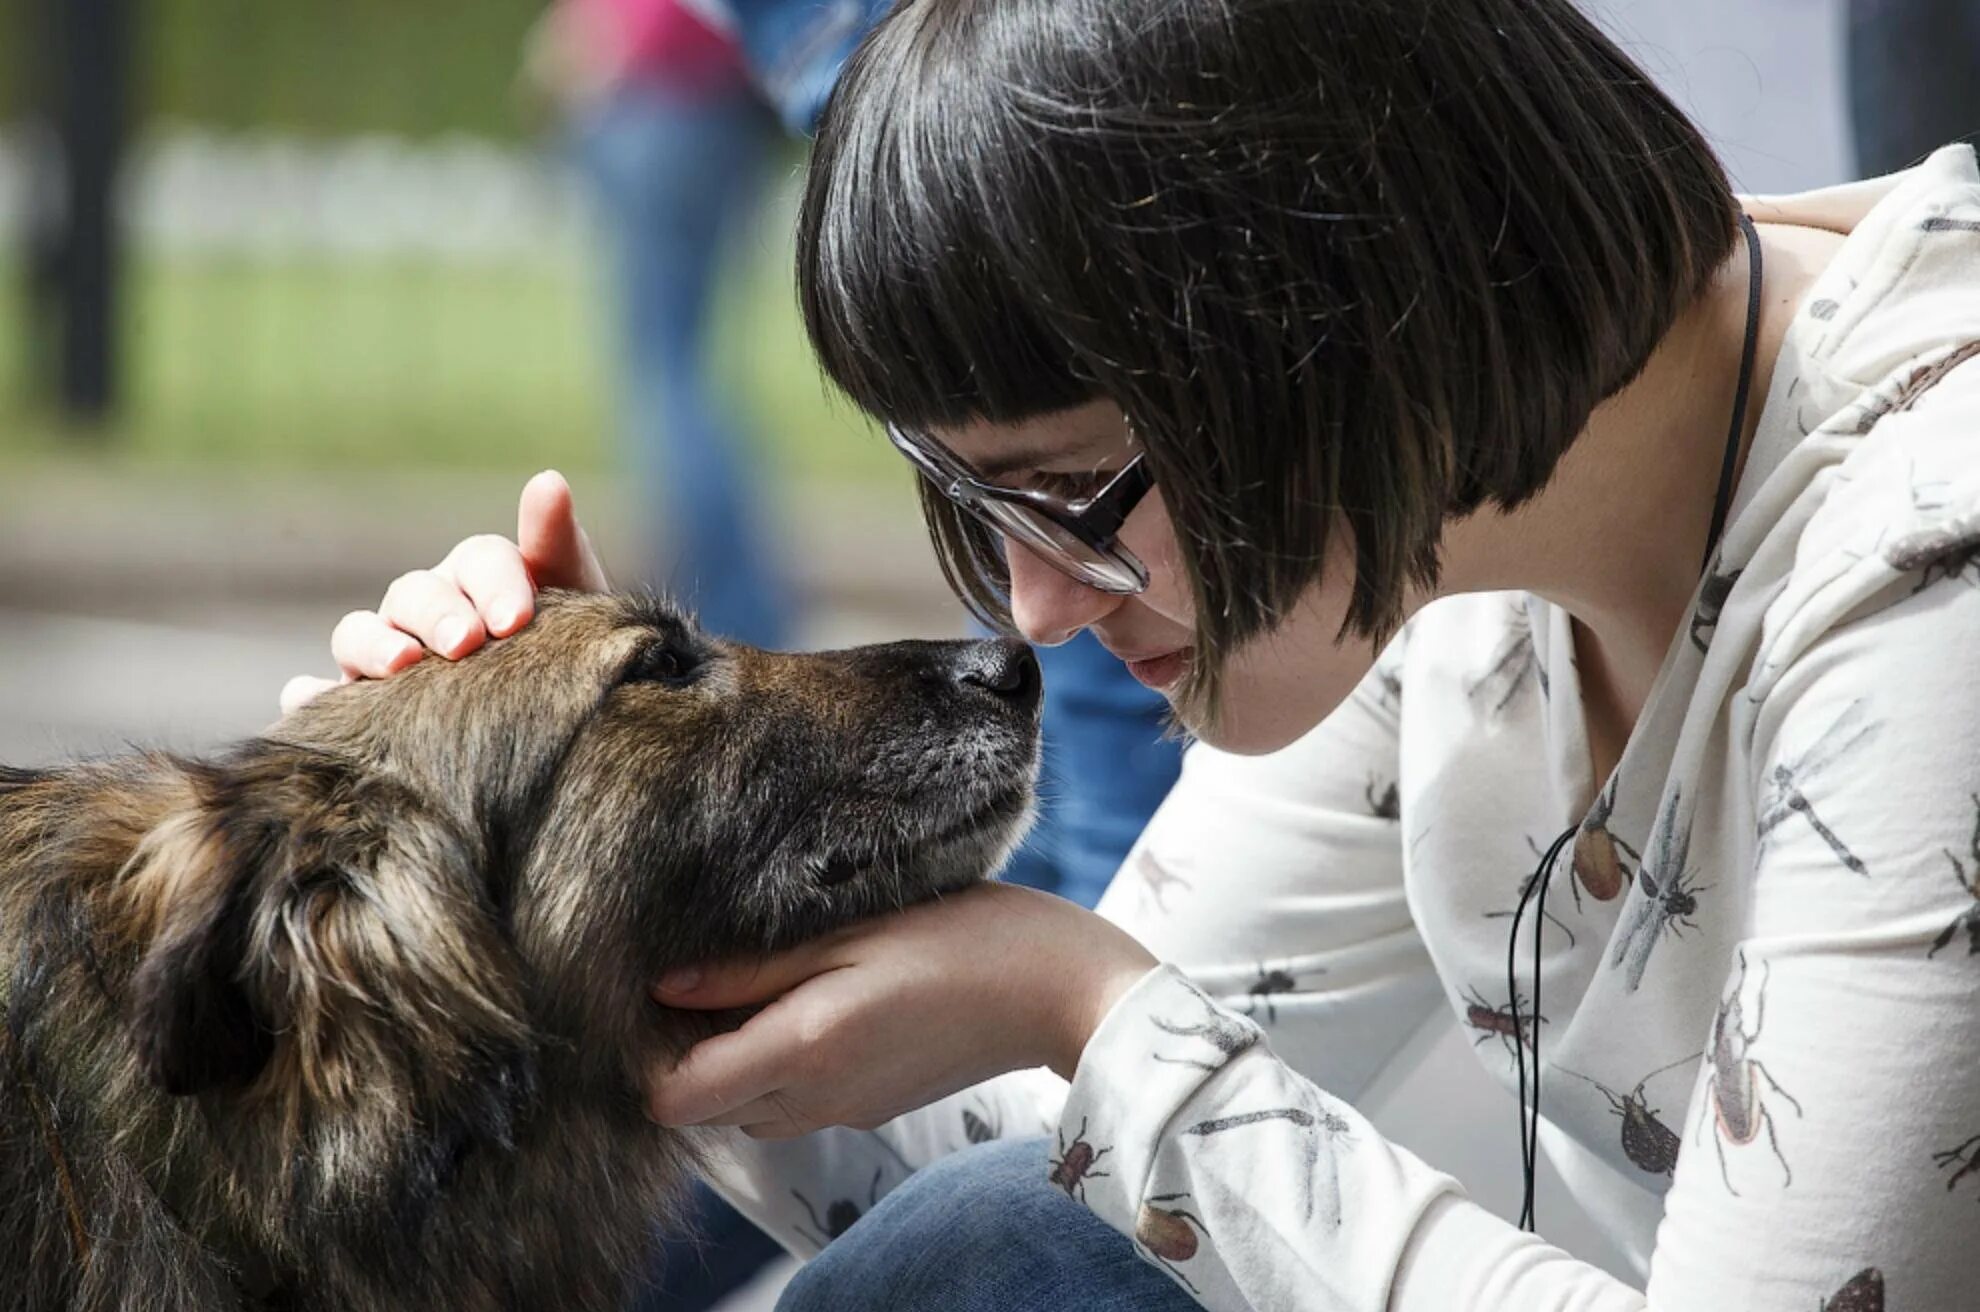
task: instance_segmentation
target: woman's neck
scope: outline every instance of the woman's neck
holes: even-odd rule
[[[1534,592],[1564,607],[1576,620],[1578,661],[1598,774],[1627,739],[1699,579],[1736,390],[1748,312],[1748,256],[1744,240],[1709,288],[1674,324],[1636,379],[1598,408],[1541,495],[1510,514],[1480,513],[1447,533],[1445,591],[1516,589]],[[1807,228],[1762,225],[1764,279],[1754,373],[1739,448],[1736,476],[1743,467],[1783,341],[1803,294],[1844,239],[1836,234]]]

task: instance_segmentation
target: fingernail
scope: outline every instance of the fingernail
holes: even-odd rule
[[[702,971],[695,967],[685,967],[666,972],[659,982],[660,991],[668,993],[686,993],[697,987],[703,978]]]
[[[388,668],[394,668],[414,662],[418,659],[422,649],[416,641],[408,638],[401,641],[394,649],[387,662]]]
[[[493,630],[505,635],[514,630],[521,620],[522,610],[521,604],[512,600],[497,602],[492,608],[492,626]]]
[[[468,635],[468,628],[465,622],[457,617],[450,617],[439,624],[435,635],[440,650],[444,653],[455,653],[465,642]]]

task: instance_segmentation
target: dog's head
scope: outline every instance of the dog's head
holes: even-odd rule
[[[694,1034],[691,1019],[657,1008],[647,991],[659,972],[694,959],[775,950],[856,919],[982,880],[1004,859],[1028,817],[1037,751],[1039,671],[1027,649],[1005,642],[910,642],[822,654],[773,654],[705,636],[679,611],[648,598],[546,594],[531,626],[457,664],[429,658],[395,679],[334,689],[224,760],[193,769],[192,800],[146,838],[121,885],[141,961],[133,981],[134,1029],[144,1070],[175,1095],[223,1089],[321,1108],[348,1101],[500,1129],[551,1049],[561,1078],[627,1083]]]

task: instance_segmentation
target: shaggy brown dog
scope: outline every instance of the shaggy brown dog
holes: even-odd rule
[[[653,1005],[648,985],[673,964],[776,947],[982,878],[1003,859],[1028,814],[1036,752],[1038,673],[1028,650],[1006,643],[908,643],[814,655],[776,655],[706,638],[669,607],[642,598],[547,596],[533,625],[457,665],[430,658],[393,680],[337,688],[218,761],[147,756],[44,772],[0,771],[0,1308],[617,1309],[629,1297],[653,1232],[695,1164],[692,1141],[644,1120],[641,1083],[715,1023]]]

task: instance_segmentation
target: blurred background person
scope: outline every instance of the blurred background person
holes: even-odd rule
[[[1859,174],[1873,176],[1908,167],[1939,146],[1955,141],[1980,142],[1980,3],[1975,0],[1850,0],[1848,12],[1848,75],[1850,108]]]
[[[709,629],[759,646],[782,646],[791,636],[793,595],[778,565],[782,549],[766,542],[751,440],[710,364],[718,280],[762,200],[776,123],[753,90],[734,42],[676,0],[559,0],[537,28],[524,65],[538,86],[566,109],[577,163],[597,210],[613,310],[620,425],[639,491],[649,554],[645,578],[694,606]]]

